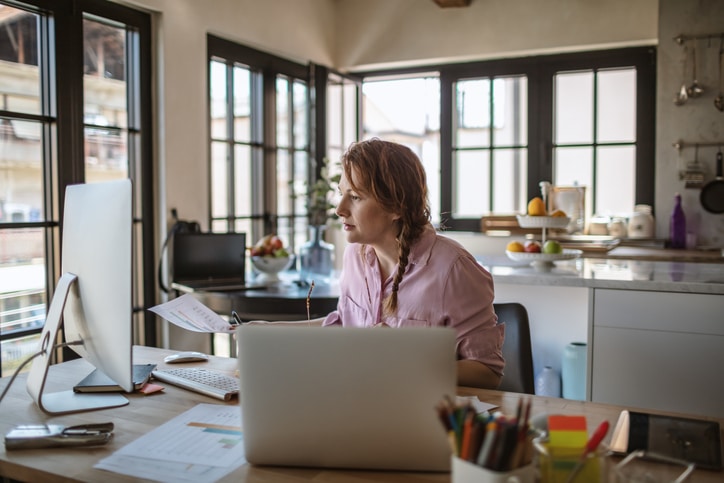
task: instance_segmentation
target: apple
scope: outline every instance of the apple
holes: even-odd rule
[[[264,256],[281,258],[279,257],[287,257],[289,254],[280,238],[274,234],[268,234],[257,241],[250,249],[251,256]]]
[[[537,241],[532,240],[534,241],[527,241],[524,246],[524,251],[530,253],[540,253],[541,251],[541,244]]]
[[[562,252],[562,248],[559,242],[555,240],[548,240],[543,244],[542,252],[548,254],[558,254]]]

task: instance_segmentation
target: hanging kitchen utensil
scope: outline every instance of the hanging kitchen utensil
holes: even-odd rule
[[[687,93],[690,98],[696,98],[701,96],[704,92],[704,88],[698,83],[697,76],[697,63],[696,59],[697,49],[697,42],[694,38],[694,47],[692,53],[692,65],[693,81],[691,85],[687,88]]]
[[[695,147],[695,153],[694,160],[687,163],[686,170],[680,173],[680,180],[685,180],[685,188],[690,189],[699,189],[702,187],[704,180],[704,173],[701,166],[698,161],[698,143]]]
[[[700,194],[700,201],[705,210],[711,213],[719,214],[724,213],[724,179],[722,171],[722,152],[720,147],[716,157],[716,179],[711,181],[705,185]]]
[[[718,96],[713,101],[715,106],[720,112],[724,112],[724,88],[722,85],[722,59],[724,56],[724,34],[720,38],[720,43],[718,63],[719,72],[718,70],[719,82],[718,84],[719,90]]]
[[[686,44],[684,44],[684,56],[682,74],[682,84],[679,90],[675,95],[674,100],[674,104],[678,106],[684,104],[688,99],[687,87],[686,82],[686,72],[688,57],[688,48]]]

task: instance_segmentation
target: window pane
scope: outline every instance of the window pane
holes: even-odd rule
[[[251,82],[252,74],[250,70],[242,67],[236,66],[233,71],[234,75],[234,139],[238,142],[252,142],[251,132],[252,94]]]
[[[99,182],[120,179],[125,179],[129,177],[128,164],[128,156],[126,132],[95,128],[85,128],[85,151],[86,182]]]
[[[490,94],[491,83],[489,79],[477,79],[458,82],[456,86],[456,103],[457,113],[454,117],[455,129],[455,147],[485,147],[490,145],[490,127],[491,123]]]
[[[343,111],[343,94],[342,85],[330,82],[327,88],[327,111],[326,115],[327,129],[327,141],[330,146],[342,146],[342,125],[343,119],[342,115]]]
[[[610,214],[627,215],[634,211],[635,199],[635,179],[632,175],[635,171],[635,148],[631,145],[621,147],[602,147],[598,149],[596,180],[596,190],[595,190],[597,213],[602,214]]]
[[[589,219],[592,215],[593,209],[592,199],[593,194],[591,189],[593,176],[593,148],[558,148],[554,150],[555,164],[554,177],[553,184],[557,186],[571,186],[586,187],[584,209],[585,219]]]
[[[220,62],[212,61],[210,64],[210,111],[211,114],[210,125],[211,138],[221,140],[227,139],[227,90],[226,65]]]
[[[44,233],[41,229],[0,229],[0,305],[0,334],[7,336],[17,332],[42,328],[45,320],[46,308]],[[3,341],[1,347],[2,373],[7,376],[18,366],[20,362],[37,350],[39,334],[34,336]],[[29,366],[24,369],[29,370]]]
[[[555,75],[555,140],[556,144],[575,143],[589,143],[593,141],[593,72],[583,72],[559,74]]]
[[[295,81],[293,85],[294,119],[294,147],[297,149],[305,149],[309,141],[308,118],[308,95],[307,86],[303,83],[299,81]]]
[[[276,123],[276,138],[278,146],[290,147],[290,134],[289,129],[290,117],[289,94],[289,81],[285,78],[281,76],[278,76],[276,82],[276,87],[277,91],[276,100],[277,104],[276,109],[277,116]]]
[[[439,131],[439,80],[435,77],[422,78],[400,79],[378,81],[368,81],[363,84],[364,101],[363,99],[365,137],[377,136],[383,138],[389,139],[388,133],[394,133],[419,136],[424,135],[429,131]]]
[[[358,140],[358,98],[358,88],[356,84],[352,83],[347,83],[344,87],[344,104],[343,119],[344,125],[343,134],[344,138],[342,144],[343,148],[354,142]]]
[[[602,71],[598,74],[597,101],[598,111],[598,142],[634,142],[636,138],[636,69]]]
[[[113,27],[93,20],[83,19],[84,51],[84,120],[86,124],[102,126],[127,127],[127,89],[125,75],[125,61],[126,51],[125,32],[122,28]]]
[[[0,5],[0,14],[3,20],[3,27],[0,31],[0,62],[0,110],[4,110],[32,114],[41,114],[40,93],[41,88],[38,61],[38,16],[9,6]]]
[[[228,216],[228,188],[228,174],[227,169],[228,163],[227,144],[220,142],[211,142],[211,185],[214,189],[211,189],[211,213],[212,217],[224,217]]]
[[[499,149],[494,151],[493,174],[493,204],[492,211],[499,213],[515,213],[524,212],[527,205],[527,149]]]
[[[252,208],[252,171],[251,150],[250,146],[238,145],[234,147],[234,157],[235,161],[234,172],[234,194],[235,204],[234,208],[236,216],[247,216],[253,213]],[[257,240],[246,240],[253,243]]]
[[[495,125],[493,143],[497,146],[527,145],[527,77],[510,77],[508,78],[496,78],[493,84],[494,94],[493,102],[494,106],[494,121]]]
[[[84,81],[85,162],[86,180],[90,182],[129,178],[127,141],[128,113],[125,55],[125,30],[88,19],[83,20],[84,48]],[[116,129],[104,129],[109,126]]]
[[[489,201],[490,191],[490,156],[488,150],[478,150],[474,151],[457,151],[453,164],[454,182],[454,199],[453,216],[458,217],[477,217],[490,211]]]
[[[291,178],[291,160],[288,152],[284,150],[277,150],[276,190],[276,195],[277,213],[280,215],[287,215],[291,214],[291,191],[289,186]]]
[[[41,221],[45,219],[43,199],[43,179],[41,135],[42,124],[33,121],[0,120],[0,130],[2,134],[0,145],[0,190],[0,222],[14,222]]]

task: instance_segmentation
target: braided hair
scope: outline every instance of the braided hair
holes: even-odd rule
[[[393,278],[391,294],[384,300],[383,309],[386,316],[396,313],[399,287],[408,265],[408,258],[411,246],[423,232],[430,221],[430,212],[426,176],[423,165],[417,155],[407,146],[375,138],[353,143],[343,155],[341,161],[345,176],[354,190],[368,194],[387,211],[399,216],[399,229],[396,239],[398,247],[398,269]],[[352,183],[353,178],[352,173],[353,169],[357,181],[356,185]]]

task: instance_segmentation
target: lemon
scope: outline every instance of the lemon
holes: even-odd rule
[[[524,245],[517,241],[512,241],[507,244],[506,249],[507,251],[514,252],[523,252],[524,250]]]
[[[528,204],[528,215],[533,216],[542,216],[546,215],[546,211],[545,206],[543,200],[539,197],[534,197]]]

